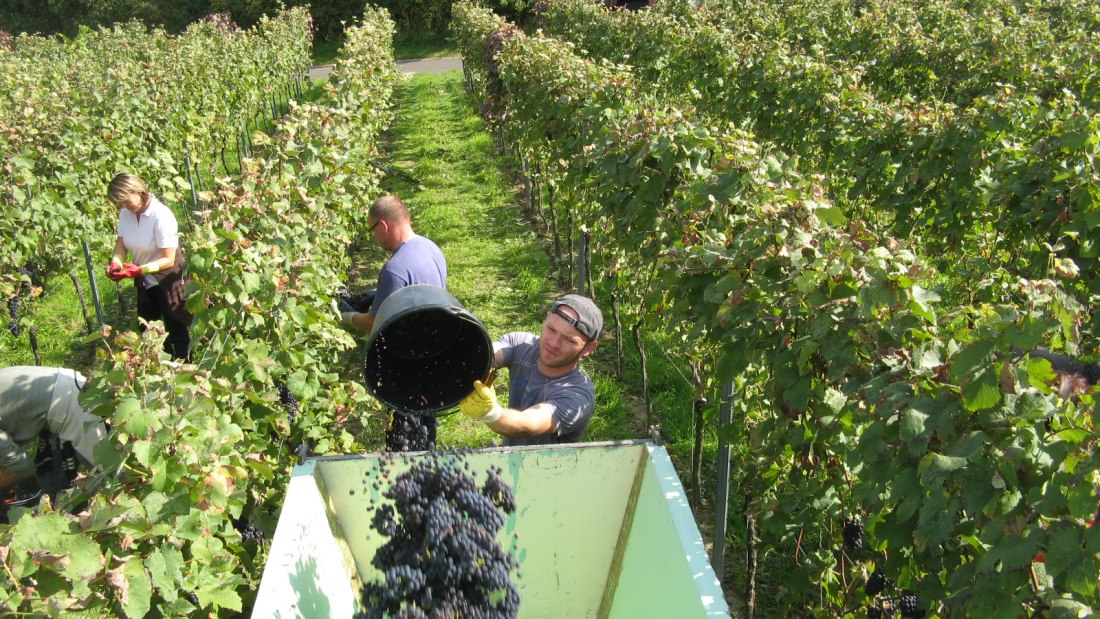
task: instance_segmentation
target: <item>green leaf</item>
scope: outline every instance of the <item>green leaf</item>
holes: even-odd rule
[[[148,438],[150,434],[151,419],[144,409],[141,402],[135,398],[125,398],[120,400],[113,418],[115,426],[133,436],[139,438]]]
[[[847,224],[847,217],[843,209],[835,206],[830,206],[818,209],[814,212],[821,220],[830,225],[837,227]]]
[[[211,606],[218,608],[224,608],[236,611],[241,611],[242,607],[242,601],[240,597],[232,587],[216,587],[209,589],[201,589],[195,593],[202,607]]]
[[[984,571],[994,570],[999,562],[1002,569],[1009,570],[1024,568],[1031,564],[1040,548],[1045,536],[1040,532],[1022,538],[1018,536],[1007,536],[994,545],[980,561],[980,568]]]
[[[920,462],[918,469],[921,479],[921,485],[925,488],[936,491],[941,490],[941,482],[949,473],[965,467],[967,462],[967,458],[948,456],[936,453],[929,453]]]
[[[901,416],[900,433],[900,438],[907,443],[921,436],[925,430],[925,422],[930,416],[915,409],[911,408],[904,411]]]
[[[936,491],[931,493],[921,507],[918,522],[918,527],[914,532],[914,544],[919,551],[926,551],[935,556],[943,555],[943,544],[951,534],[957,518],[957,502],[954,496],[950,498],[941,491]]]
[[[968,411],[976,411],[988,409],[997,405],[1001,399],[1000,381],[998,375],[989,368],[978,371],[971,381],[964,383],[962,387],[963,405]]]
[[[839,414],[843,409],[847,401],[846,396],[838,390],[830,388],[825,391],[823,399],[824,404],[834,413]]]
[[[138,440],[133,446],[133,452],[135,457],[142,466],[149,466],[151,462],[150,458],[152,449],[153,447],[151,441],[145,440]]]
[[[295,398],[301,401],[309,400],[313,398],[317,395],[319,388],[315,374],[308,373],[303,370],[296,370],[289,375],[286,382],[287,387]]]
[[[993,343],[986,341],[978,341],[960,350],[951,361],[951,377],[958,384],[963,384],[969,379],[990,366],[993,361]]]
[[[150,575],[152,584],[168,602],[173,602],[178,596],[179,586],[182,579],[182,570],[184,563],[184,558],[181,551],[165,541],[161,547],[156,549],[146,558],[145,565]]]
[[[137,557],[133,557],[123,565],[123,572],[125,579],[127,595],[122,598],[123,609],[129,617],[142,618],[150,611],[152,593],[152,587],[150,578],[143,564]]]
[[[901,470],[892,483],[891,498],[898,503],[894,514],[899,523],[905,523],[916,513],[922,502],[922,492],[917,472],[910,467]],[[911,532],[907,532],[909,538],[911,539]]]
[[[28,517],[21,518],[13,528],[14,533],[10,549],[22,555],[33,555],[37,563],[61,574],[74,583],[74,593],[88,592],[88,582],[100,573],[104,565],[104,559],[100,547],[92,540],[79,533],[74,524],[55,512],[32,518]]]
[[[1063,523],[1058,526],[1052,526],[1048,533],[1049,540],[1046,555],[1046,568],[1049,574],[1056,579],[1078,561],[1094,562],[1096,558],[1084,556],[1083,547],[1083,541],[1079,529],[1074,525]]]
[[[941,299],[938,295],[932,291],[928,291],[918,286],[914,286],[911,290],[912,298],[910,305],[910,311],[930,322],[936,322],[936,315],[932,304]]]

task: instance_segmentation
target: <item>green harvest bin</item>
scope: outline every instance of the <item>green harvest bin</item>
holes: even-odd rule
[[[464,455],[481,484],[490,465],[504,469],[501,478],[512,486],[517,507],[500,532],[501,543],[513,545],[521,576],[514,580],[521,595],[519,618],[662,618],[729,617],[729,612],[680,482],[665,449],[646,440],[473,450]],[[370,497],[382,498],[369,483],[377,474],[379,455],[314,457],[294,469],[251,617],[304,618],[351,617],[360,609],[359,592],[362,580],[379,576],[370,559],[384,540],[371,529]],[[398,472],[423,454],[400,457],[393,471]]]

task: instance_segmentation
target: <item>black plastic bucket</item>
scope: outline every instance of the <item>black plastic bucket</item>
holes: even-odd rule
[[[492,367],[493,351],[491,339],[483,324],[463,307],[456,298],[442,288],[432,285],[418,284],[402,288],[391,294],[379,307],[367,346],[364,362],[365,384],[375,398],[399,411],[421,414],[433,414],[453,408],[473,390],[473,381],[485,379]]]

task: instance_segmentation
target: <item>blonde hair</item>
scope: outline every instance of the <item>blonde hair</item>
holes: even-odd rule
[[[131,194],[139,194],[143,196],[143,201],[147,201],[149,193],[146,183],[142,179],[136,175],[127,173],[119,173],[111,181],[108,188],[108,200],[113,204],[117,205],[124,201]]]

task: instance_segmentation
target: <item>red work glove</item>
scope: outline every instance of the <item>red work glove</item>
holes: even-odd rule
[[[122,278],[129,278],[136,277],[142,274],[142,270],[140,266],[132,263],[125,263],[120,273]]]
[[[124,278],[123,272],[123,265],[118,262],[111,262],[106,269],[106,274],[112,281],[119,281]]]

